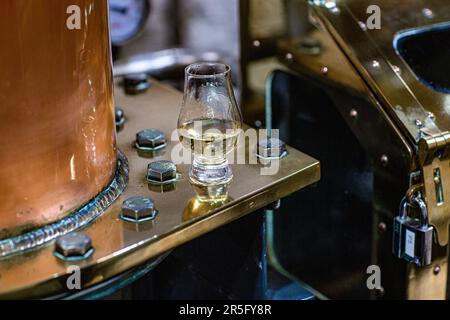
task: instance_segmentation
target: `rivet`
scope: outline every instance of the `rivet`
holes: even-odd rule
[[[383,166],[387,166],[389,162],[389,159],[387,155],[382,155],[380,159],[381,162]]]
[[[433,272],[436,276],[437,275],[440,273],[441,269],[439,265],[436,265],[433,270]]]
[[[424,8],[422,11],[423,16],[429,19],[431,19],[435,17],[434,13],[431,9],[427,8]]]
[[[365,23],[361,21],[359,21],[358,24],[360,28],[364,31],[367,31],[367,27]]]

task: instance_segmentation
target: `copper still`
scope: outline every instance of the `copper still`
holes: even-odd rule
[[[0,239],[56,221],[84,204],[101,192],[114,176],[117,160],[114,113],[112,69],[108,23],[108,0],[3,0],[0,21],[0,42],[2,46],[0,53],[0,147]],[[72,13],[67,9],[76,5],[80,10],[80,29],[69,28],[67,23]]]

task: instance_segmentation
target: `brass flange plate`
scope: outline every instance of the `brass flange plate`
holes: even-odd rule
[[[134,96],[124,96],[122,88],[116,86],[116,101],[124,110],[127,121],[123,130],[118,133],[118,146],[125,154],[128,159],[130,171],[128,187],[116,202],[94,223],[83,231],[91,237],[95,252],[88,260],[68,263],[58,260],[53,254],[53,244],[49,244],[41,249],[0,261],[0,298],[41,298],[68,292],[66,281],[71,274],[71,263],[80,268],[82,276],[82,289],[88,288],[136,267],[178,246],[254,211],[307,186],[320,180],[320,165],[318,161],[288,146],[289,156],[280,161],[280,170],[275,176],[260,176],[261,165],[232,165],[235,177],[229,193],[230,200],[219,205],[199,205],[195,200],[195,192],[188,180],[188,165],[178,165],[179,181],[171,192],[161,193],[148,185],[146,181],[147,166],[153,159],[147,159],[139,156],[134,146],[135,134],[144,129],[154,128],[163,131],[169,141],[176,125],[182,97],[179,92],[161,85],[153,80],[153,86],[145,94]],[[159,212],[155,220],[139,224],[125,222],[119,218],[123,200],[133,196],[141,196],[152,197]],[[179,142],[170,141],[164,154],[158,156],[157,160],[170,160],[172,150]]]

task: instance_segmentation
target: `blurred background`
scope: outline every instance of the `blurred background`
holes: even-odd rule
[[[258,127],[263,126],[265,78],[273,69],[282,69],[283,65],[276,59],[278,42],[282,39],[300,37],[307,34],[312,28],[307,18],[307,7],[306,0],[182,0],[111,0],[112,11],[111,17],[116,75],[131,72],[123,66],[130,66],[130,61],[139,61],[141,67],[132,71],[144,71],[150,75],[181,89],[184,78],[183,70],[187,64],[197,61],[218,60],[232,66],[235,89],[240,102],[245,120],[248,124]]]

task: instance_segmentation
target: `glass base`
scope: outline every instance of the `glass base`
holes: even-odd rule
[[[196,191],[198,200],[202,202],[217,202],[226,201],[228,197],[228,190],[233,178],[232,170],[227,161],[218,165],[202,164],[194,160],[190,170],[190,181]]]
[[[226,202],[228,199],[228,192],[230,183],[225,183],[225,184],[205,186],[205,185],[192,184],[197,196],[198,201],[205,203],[205,202],[212,203]]]
[[[197,162],[195,159],[190,169],[190,179],[193,184],[197,184],[207,186],[216,185],[220,185],[228,183],[233,179],[233,176],[231,168],[228,163],[228,161],[223,162],[223,163],[218,165],[208,164],[204,164]]]

